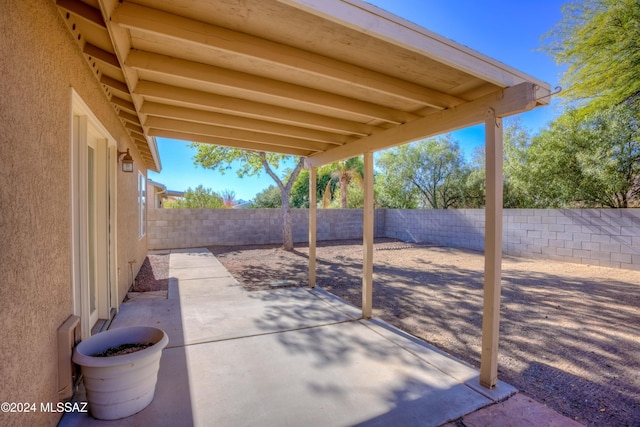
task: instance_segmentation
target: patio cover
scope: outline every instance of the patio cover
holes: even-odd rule
[[[360,0],[133,0],[56,0],[58,9],[149,169],[160,171],[155,136],[306,157],[314,182],[316,166],[363,154],[365,159],[365,256],[363,317],[370,317],[373,225],[373,152],[483,122],[487,127],[487,282],[485,314],[490,330],[482,354],[492,360],[484,375],[486,387],[495,385],[501,248],[502,134],[499,119],[549,103],[550,85]],[[315,207],[310,212],[310,246],[315,247]],[[310,268],[314,268],[315,258],[312,250]],[[316,279],[311,271],[310,284]]]

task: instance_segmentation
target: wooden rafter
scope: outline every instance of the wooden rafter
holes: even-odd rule
[[[127,111],[134,114],[138,114],[133,103],[129,101],[123,99],[116,96],[111,97],[111,102],[118,107]]]
[[[128,85],[119,78],[122,74],[121,64],[113,50],[106,47],[105,42],[111,36],[100,9],[79,0],[56,0],[55,2],[66,24],[83,53],[89,67],[102,86],[106,96],[112,103],[118,114],[129,127],[135,126],[135,131],[130,131],[130,136],[140,155],[151,170],[158,170],[159,164],[152,153],[152,149],[158,151],[155,142],[148,142],[140,126],[140,120],[135,111],[135,106],[126,98],[131,98]]]
[[[288,137],[292,137],[331,144],[340,145],[350,142],[354,140],[341,134],[337,134],[262,120],[251,119],[243,117],[224,114],[151,102],[145,102],[141,108],[140,112],[149,116],[178,119],[190,122],[199,123],[214,124],[218,126],[247,130]]]
[[[140,124],[139,122],[139,118],[137,115],[129,113],[121,109],[118,113],[119,117],[126,121],[127,121],[134,124]]]
[[[136,87],[133,93],[147,99],[155,100],[162,102],[215,111],[223,112],[228,114],[237,115],[316,129],[348,135],[366,136],[374,133],[382,128],[376,126],[334,118],[312,113],[251,101],[190,89],[147,81],[140,81]]]
[[[57,0],[56,2],[57,6],[71,13],[87,22],[100,28],[106,31],[106,27],[101,13],[99,9],[96,9],[78,0]]]
[[[152,129],[148,132],[150,136],[162,137],[217,145],[238,148],[255,151],[267,151],[271,152],[305,157],[313,152],[300,148],[294,148],[283,146],[266,144],[261,142],[256,142],[239,139],[231,139],[197,134],[172,130]]]
[[[400,124],[419,118],[414,114],[367,102],[293,84],[214,66],[138,50],[134,50],[129,55],[126,61],[127,66],[137,70],[176,77],[182,79],[203,84],[229,88],[245,99],[258,98],[262,99],[269,98],[274,105],[295,102],[299,109],[320,109],[327,112],[345,113],[361,117],[365,120],[379,120],[393,124]]]
[[[100,83],[104,84],[112,89],[120,92],[124,94],[129,95],[129,90],[127,85],[123,82],[110,77],[105,75],[101,75],[100,79]]]
[[[106,51],[92,44],[87,42],[83,48],[83,53],[90,57],[95,59],[101,62],[105,65],[109,66],[115,69],[120,70],[120,64],[116,56],[112,53]]]
[[[112,18],[124,28],[133,29],[177,40],[195,46],[199,49],[210,49],[237,54],[257,59],[267,64],[273,64],[293,70],[302,71],[321,78],[344,82],[368,90],[407,100],[440,109],[449,108],[464,102],[463,100],[413,83],[311,52],[277,43],[254,36],[167,13],[159,10],[130,3],[124,3],[116,9]]]
[[[288,147],[294,148],[299,147],[304,147],[309,152],[319,152],[323,151],[327,148],[328,144],[295,138],[252,131],[204,124],[179,120],[156,117],[149,117],[143,125],[151,129],[159,129],[172,130],[199,135],[203,135],[227,139],[254,142],[259,142],[275,146]]]

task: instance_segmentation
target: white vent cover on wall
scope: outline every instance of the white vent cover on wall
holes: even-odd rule
[[[80,339],[80,317],[72,315],[59,327],[57,335],[58,335],[58,397],[61,402],[72,397],[74,392],[74,384],[78,378],[78,371],[75,365],[72,361],[73,350]]]

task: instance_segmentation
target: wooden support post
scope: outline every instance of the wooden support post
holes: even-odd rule
[[[364,155],[364,178],[363,176],[364,192],[363,227],[363,270],[362,293],[362,318],[367,319],[371,318],[372,314],[373,282],[373,251],[374,229],[373,172],[373,152],[366,152]]]
[[[480,377],[480,385],[490,389],[497,385],[497,367],[499,332],[501,288],[502,237],[503,185],[503,143],[502,118],[497,118],[493,109],[489,109],[485,121],[486,143],[486,196],[485,219],[485,259],[484,298],[482,332],[482,343]]]
[[[309,261],[308,284],[309,288],[315,288],[316,284],[316,248],[317,214],[317,200],[316,192],[317,168],[311,166],[309,169]]]

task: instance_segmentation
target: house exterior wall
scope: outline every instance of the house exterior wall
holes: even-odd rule
[[[133,148],[131,153],[134,159],[134,173],[124,173],[120,171],[120,163],[116,172],[118,178],[117,191],[117,267],[118,299],[119,303],[124,299],[144,261],[148,251],[148,228],[145,223],[145,234],[140,237],[138,219],[139,215],[138,206],[138,166],[143,164],[137,153],[133,156]],[[145,188],[146,198],[153,197]],[[144,175],[146,181],[146,170],[141,170]],[[145,209],[144,214],[146,219],[148,210]],[[124,150],[119,146],[120,151]]]
[[[155,209],[162,208],[163,200],[166,196],[166,187],[162,187],[153,183],[153,182],[147,179],[147,187],[148,201],[147,206],[148,204],[149,209]]]
[[[504,211],[503,249],[506,254],[529,258],[536,258],[628,269],[640,269],[640,209],[533,210],[529,209],[508,209]],[[281,210],[275,209],[225,210],[221,209],[160,209],[149,212],[149,249],[166,249],[223,245],[269,244],[281,243]],[[377,209],[375,213],[375,236],[393,238],[410,242],[424,242],[453,247],[482,251],[484,247],[484,209],[452,210],[411,210]],[[317,240],[362,239],[362,210],[318,209]],[[294,242],[306,242],[308,238],[308,210],[292,210]]]
[[[127,147],[126,132],[82,56],[58,12],[54,1],[23,0],[5,2],[0,19],[2,39],[0,46],[0,208],[0,346],[0,402],[58,402],[57,328],[73,313],[71,235],[71,143],[71,88],[75,89],[118,143],[119,150],[130,148],[137,166],[142,164],[134,147]],[[131,228],[137,226],[136,213],[137,184],[135,178],[118,171],[117,223],[118,293],[123,298],[130,282],[127,260],[136,258],[136,272],[146,253],[146,239],[131,238]],[[0,425],[56,425],[62,414],[39,412],[33,413],[0,413]]]

